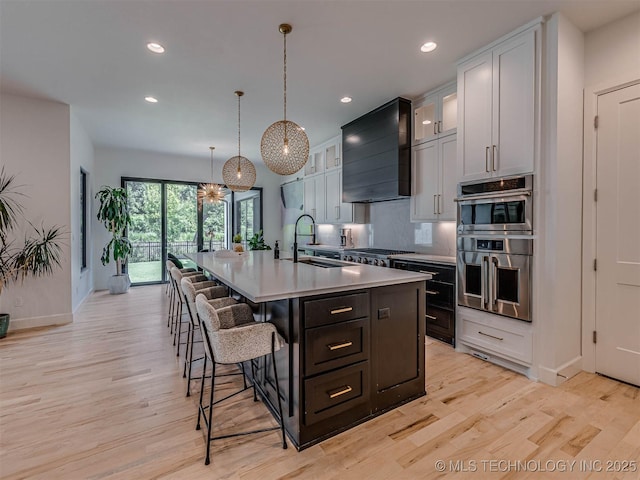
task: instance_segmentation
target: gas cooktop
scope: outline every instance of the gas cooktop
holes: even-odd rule
[[[345,252],[354,253],[358,253],[368,255],[375,255],[386,256],[402,254],[408,254],[416,252],[409,251],[389,249],[373,248],[353,248],[351,249],[345,249]]]

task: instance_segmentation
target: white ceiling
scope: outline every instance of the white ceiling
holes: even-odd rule
[[[455,77],[455,61],[536,17],[561,10],[585,32],[640,8],[637,0],[566,1],[516,0],[504,1],[301,0],[289,1],[201,0],[0,0],[0,83],[3,91],[69,103],[97,146],[113,146],[208,158],[210,145],[216,146],[216,159],[222,160],[237,154],[237,101],[233,91],[242,89],[242,154],[254,161],[260,161],[259,145],[262,133],[273,122],[282,119],[282,35],[278,31],[279,23],[292,23],[293,31],[287,38],[288,64],[288,118],[305,127],[312,146],[340,133],[340,126],[398,96],[412,98]],[[144,46],[153,40],[166,46],[165,55],[153,55]],[[438,49],[429,55],[419,52],[420,45],[429,39],[438,42]],[[160,103],[152,105],[143,100],[146,95],[156,96]],[[354,97],[351,105],[338,102],[345,94]]]

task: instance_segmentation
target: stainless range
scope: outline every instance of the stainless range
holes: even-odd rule
[[[389,267],[391,263],[390,256],[394,255],[414,253],[415,252],[389,249],[369,248],[357,248],[355,249],[347,249],[342,252],[341,260],[384,267]]]

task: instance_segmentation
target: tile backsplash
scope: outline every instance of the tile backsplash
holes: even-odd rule
[[[410,199],[399,200],[375,203],[369,204],[369,215],[370,223],[366,224],[332,225],[319,225],[317,232],[318,242],[329,245],[340,245],[340,228],[350,228],[353,241],[353,247],[371,247],[397,249],[415,251],[421,253],[436,255],[454,256],[456,248],[455,222],[417,223],[410,222]]]

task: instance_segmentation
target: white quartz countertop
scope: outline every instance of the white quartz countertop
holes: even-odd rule
[[[414,253],[412,254],[400,254],[391,256],[392,259],[417,261],[420,262],[439,263],[451,265],[456,265],[456,257],[422,254]]]
[[[343,267],[331,268],[324,268],[303,263],[294,263],[290,260],[284,259],[274,260],[272,251],[252,251],[230,258],[215,257],[213,252],[193,253],[186,255],[200,267],[239,293],[255,303],[367,288],[429,280],[431,275],[400,270],[345,262]]]

